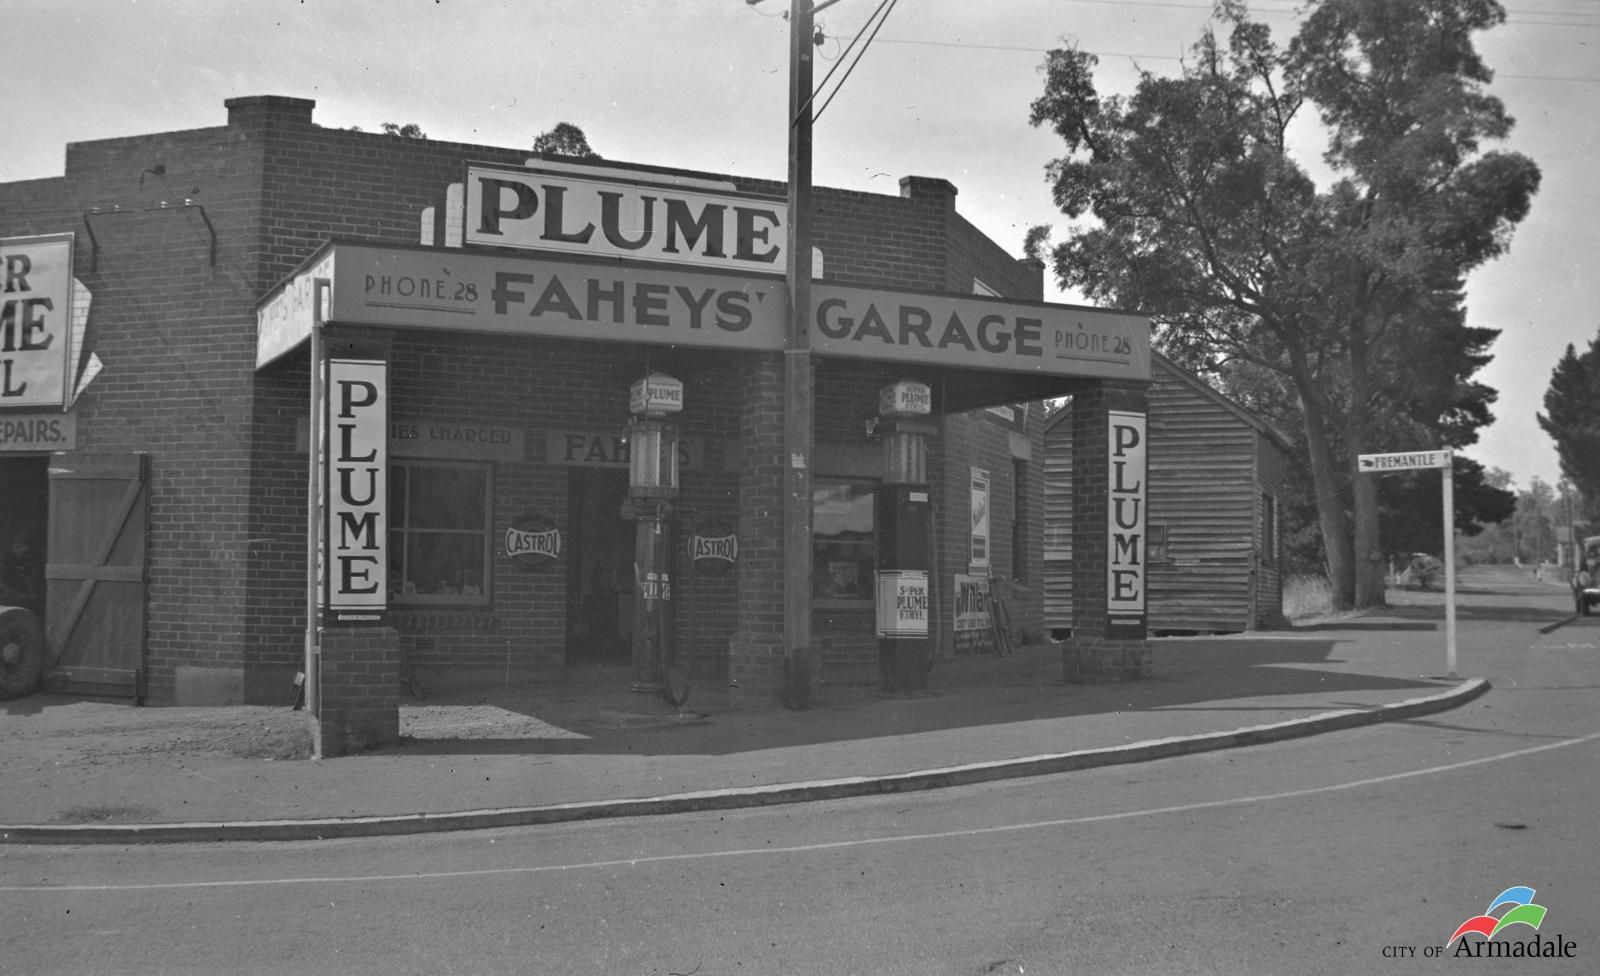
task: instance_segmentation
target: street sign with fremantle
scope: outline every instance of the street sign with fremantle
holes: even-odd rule
[[[1457,649],[1454,538],[1456,534],[1453,493],[1453,452],[1447,449],[1402,453],[1358,455],[1358,473],[1367,474],[1394,471],[1425,469],[1440,469],[1441,479],[1443,562],[1445,570],[1446,663],[1449,676],[1453,679],[1456,675]]]
[[[1359,470],[1363,472],[1390,471],[1437,468],[1446,468],[1451,466],[1451,452],[1446,450],[1358,455]]]

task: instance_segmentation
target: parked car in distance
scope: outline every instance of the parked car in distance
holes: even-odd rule
[[[1600,536],[1590,536],[1583,540],[1578,563],[1572,579],[1575,608],[1575,613],[1580,616],[1588,615],[1593,607],[1600,605]]]

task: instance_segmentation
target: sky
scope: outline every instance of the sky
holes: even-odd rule
[[[781,180],[785,179],[789,0],[65,0],[0,0],[0,32],[9,39],[0,66],[0,181],[60,176],[70,142],[225,125],[225,98],[278,94],[315,100],[317,124],[379,131],[383,122],[416,123],[432,139],[517,148],[563,121],[580,126],[594,149],[608,159]],[[845,50],[883,0],[839,0],[821,11],[813,180],[823,186],[896,194],[903,175],[942,177],[958,187],[957,211],[1019,257],[1027,228],[1050,223],[1060,241],[1072,226],[1052,204],[1044,167],[1063,150],[1058,136],[1028,125],[1029,104],[1042,92],[1044,53],[1069,43],[1099,55],[1096,83],[1102,93],[1132,93],[1140,71],[1172,75],[1209,20],[1210,4],[1196,0],[897,0],[860,61]],[[1495,422],[1464,455],[1511,474],[1517,488],[1561,479],[1555,448],[1535,421],[1554,366],[1570,343],[1581,353],[1600,332],[1600,0],[1504,0],[1508,22],[1476,40],[1516,127],[1501,147],[1526,154],[1543,170],[1543,186],[1505,255],[1468,279],[1468,323],[1502,330],[1481,380],[1499,391]],[[1249,9],[1285,44],[1300,24],[1291,0],[1258,0]],[[1301,159],[1316,176],[1322,142],[1310,111],[1300,119]],[[1082,298],[1046,283],[1050,300],[1076,302]]]

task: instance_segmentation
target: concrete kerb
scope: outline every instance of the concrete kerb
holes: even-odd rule
[[[872,777],[855,777],[737,789],[702,791],[651,797],[437,814],[245,822],[118,825],[0,825],[0,844],[111,844],[240,841],[290,841],[373,837],[525,826],[598,819],[723,810],[920,791],[1142,762],[1280,741],[1438,713],[1470,702],[1491,689],[1487,679],[1470,679],[1444,692],[1371,708],[1342,709],[1296,719],[1216,733],[1151,740],[1121,746],[1035,756]]]

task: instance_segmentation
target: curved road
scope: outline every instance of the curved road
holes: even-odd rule
[[[1495,690],[1461,709],[1426,718],[1253,748],[936,792],[745,811],[401,838],[286,844],[0,848],[0,897],[9,923],[0,939],[0,973],[783,973],[1414,973],[1466,966],[1572,973],[1600,972],[1600,896],[1594,812],[1600,791],[1600,616],[1539,632],[1567,606],[1566,593],[1506,571],[1463,575],[1460,674],[1490,678]],[[1515,925],[1495,941],[1568,947],[1569,959],[1461,959],[1444,946],[1456,928],[1512,885],[1531,886],[1547,912],[1539,931]]]

